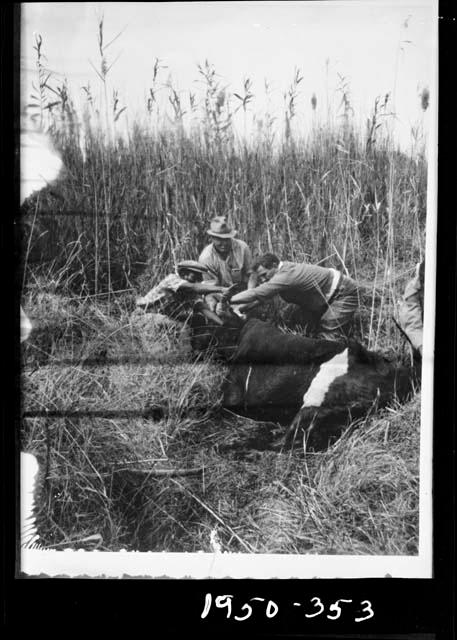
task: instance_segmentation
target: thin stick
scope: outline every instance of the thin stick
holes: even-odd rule
[[[111,476],[116,473],[126,472],[137,475],[149,477],[179,476],[194,475],[203,472],[203,467],[198,468],[182,469],[151,469],[147,470],[126,468],[114,469],[110,472],[96,473],[85,472],[81,474],[85,477],[98,478],[106,478]],[[55,476],[48,476],[45,480],[70,480],[74,475],[57,475]]]
[[[349,276],[349,273],[344,262],[336,248],[333,242],[332,244],[334,251],[341,263],[347,276]]]
[[[31,243],[32,238],[36,220],[37,213],[39,205],[40,195],[37,198],[34,215],[32,223],[28,240],[26,253],[24,262],[23,279],[22,288],[25,289],[25,283],[27,266]]]
[[[235,537],[246,550],[251,553],[254,553],[255,551],[248,543],[244,542],[236,532],[228,525],[211,509],[205,504],[195,495],[187,488],[182,486],[178,481],[172,480],[175,484],[179,486],[183,490],[184,490],[193,498],[205,509],[218,521],[225,527],[229,530],[231,534]]]
[[[113,473],[119,473],[125,471],[135,474],[139,475],[156,477],[169,476],[182,476],[198,474],[203,472],[203,467],[197,467],[199,468],[179,469],[152,469],[148,470],[136,469],[113,469]]]

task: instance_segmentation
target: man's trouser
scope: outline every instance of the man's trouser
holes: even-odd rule
[[[357,289],[356,283],[350,277],[342,276],[340,282],[330,301],[317,311],[311,312],[305,308],[291,303],[286,305],[281,315],[283,323],[289,328],[303,330],[308,336],[329,340],[346,340],[350,335],[352,328],[352,321],[359,304]]]
[[[344,340],[348,338],[352,330],[352,321],[359,304],[357,285],[352,279],[346,276],[342,276],[340,282],[336,291],[325,308],[318,325],[317,337],[322,339],[333,340]]]

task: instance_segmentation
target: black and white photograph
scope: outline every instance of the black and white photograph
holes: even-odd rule
[[[432,493],[437,187],[438,4],[436,0],[328,0],[320,2],[42,2],[20,4],[18,220],[18,311],[20,315],[20,572],[26,576],[216,578],[432,578]]]

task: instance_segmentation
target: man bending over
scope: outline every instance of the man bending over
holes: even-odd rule
[[[161,313],[174,320],[187,323],[194,313],[202,314],[205,318],[218,325],[222,325],[222,321],[208,306],[202,296],[211,293],[227,293],[229,288],[203,281],[203,275],[207,273],[207,268],[198,262],[191,260],[187,260],[178,263],[176,273],[169,274],[144,296],[137,299],[136,303],[137,307],[145,309],[152,309],[156,312]]]
[[[253,266],[253,271],[257,277],[258,286],[252,289],[237,294],[231,297],[231,304],[243,304],[242,310],[247,311],[277,295],[295,307],[291,318],[296,324],[307,325],[310,319],[316,328],[316,337],[329,340],[345,340],[350,333],[353,317],[358,307],[358,296],[357,285],[353,280],[334,269],[303,263],[297,263],[282,261],[274,254],[266,253],[256,260]]]

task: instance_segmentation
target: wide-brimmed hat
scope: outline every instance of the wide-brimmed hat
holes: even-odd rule
[[[221,238],[232,238],[236,236],[236,231],[231,228],[225,216],[217,216],[212,219],[210,223],[210,227],[207,231],[208,235]]]
[[[205,273],[208,271],[206,266],[201,263],[197,261],[191,260],[185,260],[178,262],[177,267],[178,271],[182,269],[199,273]]]

